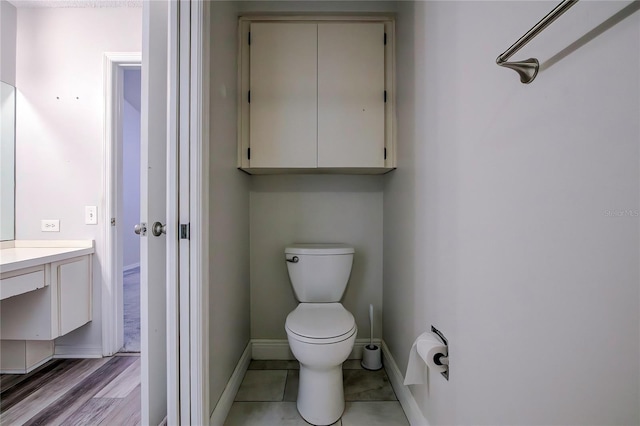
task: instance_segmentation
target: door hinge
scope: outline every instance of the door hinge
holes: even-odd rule
[[[387,43],[387,34],[385,31],[384,36],[384,45],[388,44]]]
[[[251,148],[248,148],[247,151],[248,158],[250,161],[251,157]]]
[[[384,158],[386,161],[387,157],[387,150],[388,149],[384,148]]]
[[[384,94],[384,101],[386,104],[387,100],[387,92],[385,89]]]
[[[110,222],[111,226],[116,226],[116,220],[115,218],[111,218]]]
[[[251,32],[248,32],[248,45],[251,45]]]
[[[248,103],[252,102],[251,101],[251,93],[249,89],[248,94]]]
[[[185,239],[189,240],[190,238],[190,224],[180,224],[180,239]]]

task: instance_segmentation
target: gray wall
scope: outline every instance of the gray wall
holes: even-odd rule
[[[96,241],[93,271],[93,322],[56,340],[56,346],[73,346],[84,351],[101,352],[101,292],[102,286],[101,269],[104,253],[104,228],[108,223],[100,213],[104,211],[102,174],[103,162],[104,109],[103,56],[105,52],[140,52],[142,37],[142,8],[132,8],[32,8],[22,8],[18,10],[17,85],[19,89],[17,103],[16,178],[16,239],[91,239]],[[43,233],[40,229],[40,219],[60,219],[60,233]],[[88,205],[98,206],[98,225],[84,225],[84,207]]]
[[[451,381],[431,374],[429,385],[410,388],[430,424],[639,424],[639,259],[640,28],[640,13],[633,14],[557,61],[551,59],[630,3],[626,2],[580,2],[513,58],[536,56],[548,66],[531,85],[521,85],[515,72],[495,66],[495,58],[554,6],[547,2],[400,2],[397,47],[399,122],[398,170],[388,175],[384,195],[384,339],[403,372],[413,339],[431,324],[441,328],[450,342]]]
[[[354,316],[359,329],[358,338],[369,338],[368,306],[373,303],[376,312],[374,326],[376,338],[381,336],[382,282],[383,182],[381,176],[253,176],[250,208],[251,224],[251,337],[258,339],[287,339],[284,325],[286,317],[297,305],[289,279],[284,258],[284,248],[293,243],[346,243],[355,246],[354,261],[351,276],[342,303]]]
[[[234,2],[211,2],[211,30],[210,115],[210,223],[210,331],[210,407],[212,412],[250,338],[249,289],[249,176],[236,169],[236,69],[237,47],[236,43],[237,17]]]
[[[13,86],[16,86],[16,48],[17,26],[17,12],[16,8],[5,0],[0,0],[0,80]]]

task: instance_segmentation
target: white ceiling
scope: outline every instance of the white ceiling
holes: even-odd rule
[[[126,7],[142,7],[142,0],[74,0],[76,1],[68,0],[7,0],[17,8],[103,8]]]

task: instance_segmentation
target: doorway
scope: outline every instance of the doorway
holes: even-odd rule
[[[132,67],[123,71],[122,136],[122,168],[120,177],[122,184],[121,198],[117,202],[122,203],[122,225],[124,229],[122,251],[119,255],[122,256],[123,273],[122,277],[123,313],[123,345],[119,352],[130,353],[139,353],[141,340],[140,327],[140,237],[132,232],[140,217],[140,149],[141,89],[141,69]]]
[[[140,238],[132,232],[140,217],[140,162],[142,96],[141,91],[141,73],[142,59],[140,53],[106,53],[105,58],[105,211],[105,215],[109,221],[105,237],[105,247],[108,259],[103,266],[104,283],[102,297],[103,339],[103,356],[111,356],[119,352],[141,352],[140,291]],[[129,340],[125,345],[125,337]],[[125,294],[125,280],[127,284]]]

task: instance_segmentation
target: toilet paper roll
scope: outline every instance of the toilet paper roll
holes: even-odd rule
[[[438,354],[448,355],[447,347],[434,332],[423,332],[414,342],[410,353],[404,383],[405,385],[414,384],[423,384],[427,382],[427,367],[434,372],[444,372],[448,367],[444,365],[435,365],[434,356]]]

